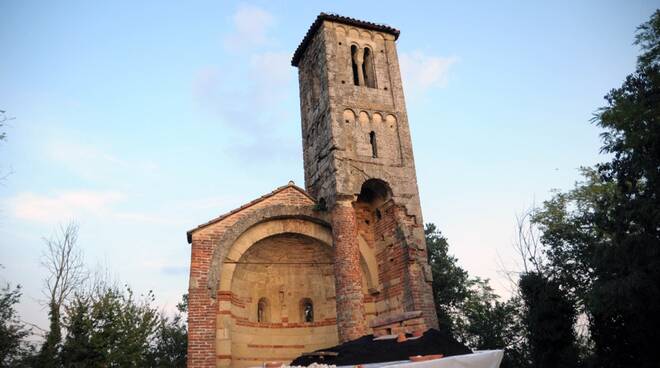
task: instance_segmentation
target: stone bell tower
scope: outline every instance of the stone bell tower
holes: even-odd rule
[[[293,56],[292,65],[299,67],[299,77],[306,190],[331,214],[334,245],[334,262],[338,329],[340,340],[345,341],[361,336],[370,329],[375,331],[384,326],[404,326],[407,319],[417,318],[422,320],[426,327],[437,327],[425,241],[412,147],[396,48],[399,30],[391,27],[332,14],[320,13]],[[361,238],[377,259],[378,283],[366,289],[361,274],[359,244]],[[373,312],[364,310],[368,302],[374,302]]]

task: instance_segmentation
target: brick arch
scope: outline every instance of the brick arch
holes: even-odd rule
[[[304,235],[319,241],[326,246],[332,247],[332,233],[329,228],[320,224],[303,219],[291,218],[277,218],[261,222],[249,228],[234,241],[225,258],[233,262],[238,262],[246,251],[255,244],[264,239],[281,234],[292,233]],[[220,271],[219,283],[217,286],[221,290],[230,290],[234,272],[236,268],[236,263],[226,263]]]
[[[272,205],[258,210],[250,214],[239,220],[224,232],[215,245],[211,256],[207,287],[211,298],[216,299],[219,285],[224,274],[223,266],[224,260],[229,254],[237,240],[243,236],[248,230],[256,225],[270,221],[287,219],[298,220],[311,224],[315,224],[324,228],[331,234],[329,218],[329,214],[314,210],[313,206],[302,207],[300,206],[278,205]],[[242,251],[244,252],[251,243]]]

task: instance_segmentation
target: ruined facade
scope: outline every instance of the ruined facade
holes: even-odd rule
[[[188,232],[188,241],[192,244],[189,295],[189,367],[238,367],[259,365],[265,361],[289,361],[304,352],[331,346],[371,333],[379,335],[437,327],[411,141],[395,43],[400,32],[392,27],[324,13],[318,16],[294,54],[292,62],[299,70],[305,190],[291,183]]]

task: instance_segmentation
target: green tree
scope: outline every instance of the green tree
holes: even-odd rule
[[[93,291],[77,294],[65,309],[64,325],[67,332],[61,349],[60,362],[65,367],[185,367],[187,356],[187,327],[185,323],[186,299],[178,305],[179,312],[173,317],[169,318],[158,312],[152,304],[154,300],[152,292],[142,297],[137,297],[127,285],[123,290],[115,286],[102,285],[95,287]]]
[[[523,367],[528,366],[525,350],[524,330],[520,318],[521,303],[519,298],[513,298],[505,302],[501,302],[490,286],[488,280],[472,277],[457,264],[457,259],[449,254],[449,246],[447,240],[433,224],[426,224],[425,229],[428,256],[433,276],[433,286],[436,308],[441,328],[446,328],[459,340],[473,349],[505,349],[505,360],[502,367]]]
[[[8,284],[0,289],[0,367],[19,367],[24,366],[24,362],[34,351],[33,347],[25,340],[31,333],[24,323],[20,321],[15,305],[19,303],[22,294],[20,286],[13,288]]]
[[[187,293],[182,298],[182,302],[177,305],[178,313],[171,319],[161,315],[155,338],[150,351],[150,367],[185,367],[187,362],[187,343],[188,337],[184,314],[187,313]]]
[[[91,343],[102,355],[102,360],[106,366],[147,366],[147,359],[149,347],[158,325],[158,312],[151,304],[155,298],[151,292],[138,300],[131,289],[127,285],[123,291],[117,288],[109,288],[96,300],[92,308],[92,318],[94,325],[94,330],[91,337]]]
[[[576,311],[573,304],[562,291],[558,283],[552,280],[546,275],[536,272],[528,272],[521,276],[519,282],[520,292],[525,304],[525,311],[523,320],[528,332],[529,352],[533,366],[538,368],[555,367],[575,367],[579,365],[578,352],[574,327],[576,320]]]
[[[469,282],[469,276],[467,272],[457,265],[457,259],[449,254],[449,245],[446,239],[434,224],[430,223],[425,225],[425,231],[428,259],[432,271],[433,279],[432,287],[436,304],[436,310],[440,327],[453,333],[455,316],[460,307],[469,294],[468,286]]]
[[[606,97],[607,105],[599,110],[593,121],[604,129],[602,151],[611,155],[611,161],[584,170],[585,181],[566,193],[558,193],[543,205],[535,220],[541,227],[551,269],[566,292],[575,297],[577,307],[589,317],[591,334],[595,347],[595,365],[604,367],[655,367],[660,359],[660,352],[654,345],[660,338],[657,327],[660,323],[660,259],[660,120],[660,11],[656,11],[649,21],[638,29],[636,40],[642,51],[638,59],[636,71],[627,77],[622,86],[609,92]]]
[[[89,296],[77,294],[73,300],[65,309],[65,316],[63,324],[66,328],[67,333],[63,343],[60,355],[60,360],[65,367],[77,368],[78,367],[92,367],[101,365],[102,361],[102,353],[92,343],[92,336],[94,332],[94,322],[92,318],[91,312],[93,308],[93,302]]]

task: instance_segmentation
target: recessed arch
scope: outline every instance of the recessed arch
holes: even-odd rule
[[[365,239],[360,235],[358,235],[358,244],[360,252],[361,259],[364,263],[366,268],[364,270],[367,281],[367,289],[376,289],[378,286],[378,262],[372,249],[370,249]]]
[[[374,203],[378,204],[386,202],[392,198],[393,194],[390,185],[386,181],[379,179],[373,178],[367,180],[363,182],[360,191],[358,195],[358,200],[367,203]]]
[[[210,262],[207,284],[209,295],[212,299],[216,299],[221,277],[224,277],[225,265],[231,268],[231,264],[224,264],[225,258],[236,241],[241,237],[246,238],[248,230],[258,225],[269,221],[286,219],[299,220],[318,225],[322,228],[325,228],[327,232],[324,239],[331,239],[331,235],[329,213],[314,211],[313,206],[305,207],[285,205],[270,205],[262,208],[242,218],[236,222],[228,229],[223,234],[214,245]],[[314,227],[320,231],[320,227]]]
[[[263,297],[258,300],[257,306],[257,310],[256,321],[259,323],[266,323],[271,321],[270,312],[270,303],[267,298]]]
[[[360,32],[360,38],[366,40],[372,40],[373,35],[372,34],[371,32],[367,30],[364,30]]]
[[[370,119],[369,113],[368,112],[363,110],[364,111],[360,111],[358,115],[358,120],[361,124],[365,124],[369,123]]]
[[[351,123],[355,122],[356,118],[356,116],[355,112],[351,109],[345,109],[343,113],[343,121],[346,123]]]
[[[292,233],[304,235],[317,240],[328,246],[332,247],[332,234],[330,229],[314,222],[298,219],[273,219],[273,220],[262,222],[250,228],[236,239],[226,256],[226,260],[223,265],[218,286],[220,290],[229,290],[231,287],[231,281],[236,268],[236,264],[250,247],[259,241],[272,236],[281,234]]]

